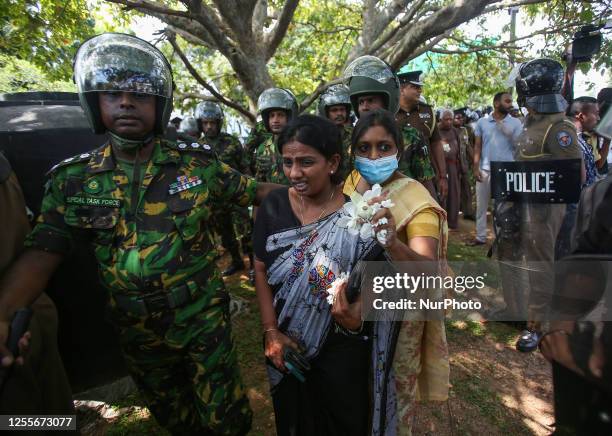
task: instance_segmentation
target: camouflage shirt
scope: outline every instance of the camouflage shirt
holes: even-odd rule
[[[134,186],[137,201],[133,204],[129,194],[128,177],[116,163],[109,143],[89,153],[64,160],[51,170],[38,222],[26,241],[26,246],[66,255],[76,241],[84,241],[92,245],[97,260],[103,285],[112,292],[136,296],[144,290],[172,288],[210,267],[214,270],[215,252],[210,242],[208,220],[214,207],[221,208],[230,202],[245,206],[255,201],[256,181],[237,172],[221,162],[207,145],[178,143],[157,139],[151,157],[141,168],[145,173],[141,187]]]
[[[257,181],[264,182],[268,182],[288,185],[289,181],[284,174],[282,164],[282,156],[278,153],[275,142],[275,138],[271,136],[258,146],[255,150],[254,155],[255,177]]]
[[[344,125],[341,132],[342,136],[342,146],[343,156],[342,154],[343,163],[341,169],[342,173],[345,177],[349,175],[353,168],[351,164],[351,151],[352,145],[351,141],[353,126],[349,124],[348,125]]]
[[[246,169],[245,165],[243,148],[239,140],[235,137],[225,132],[221,132],[215,137],[211,138],[207,137],[203,137],[201,141],[210,145],[216,153],[221,161],[239,172],[244,173]]]
[[[400,125],[404,143],[404,150],[399,161],[399,171],[405,175],[419,181],[429,180],[435,177],[429,154],[427,145],[420,131],[408,124]]]
[[[245,152],[245,164],[249,171],[251,175],[255,174],[255,166],[254,155],[257,147],[268,139],[272,137],[272,134],[267,131],[262,121],[258,121],[255,126],[250,132],[245,142],[244,148]]]

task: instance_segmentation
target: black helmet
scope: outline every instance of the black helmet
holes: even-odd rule
[[[288,119],[288,121],[297,116],[298,109],[297,100],[291,91],[281,88],[269,88],[262,92],[258,99],[258,111],[261,115],[265,126],[268,131],[270,130],[268,120],[268,115],[271,110],[278,109],[286,111]]]
[[[319,99],[318,108],[318,114],[322,117],[328,117],[328,111],[329,107],[337,105],[345,105],[347,112],[347,118],[351,108],[351,103],[349,93],[349,88],[345,85],[341,84],[337,84],[329,87],[323,92]]]
[[[385,103],[385,108],[394,114],[399,110],[399,81],[390,66],[380,59],[373,56],[368,55],[357,58],[348,65],[343,74],[343,81],[349,88],[349,92],[351,103],[356,114],[359,116],[358,109],[358,97],[362,95],[374,95],[379,94],[383,96]]]
[[[164,55],[156,48],[144,40],[131,35],[115,33],[106,33],[91,38],[83,43],[78,50],[74,62],[74,77],[81,104],[95,133],[104,133],[106,129],[101,120],[98,99],[98,93],[102,91],[118,91],[148,94],[156,97],[156,120],[154,130],[155,134],[163,134],[168,123],[172,109],[172,101],[173,85],[171,67]]]
[[[560,63],[551,59],[537,59],[520,65],[518,69],[518,75],[515,80],[518,98],[521,103],[539,113],[556,113],[565,111],[567,107],[567,103],[560,93],[563,85],[564,77],[564,70]]]

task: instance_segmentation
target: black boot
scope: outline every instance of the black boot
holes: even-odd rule
[[[245,267],[244,263],[237,248],[235,249],[231,249],[230,252],[232,258],[232,262],[231,266],[222,272],[222,276],[229,276],[239,271],[244,269]]]

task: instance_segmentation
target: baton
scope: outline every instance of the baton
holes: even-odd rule
[[[7,347],[15,358],[19,353],[18,343],[20,338],[24,335],[28,328],[33,312],[30,308],[22,308],[15,312],[14,316],[11,323],[7,343]],[[9,374],[12,367],[0,367],[0,396]]]

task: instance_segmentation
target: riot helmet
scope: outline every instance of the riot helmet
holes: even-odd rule
[[[281,88],[269,88],[262,92],[258,99],[258,111],[261,115],[266,129],[270,132],[269,119],[269,113],[273,110],[284,110],[287,114],[288,122],[292,119],[297,116],[298,110],[297,100],[291,91]]]
[[[394,114],[399,110],[399,81],[390,66],[380,59],[373,56],[368,55],[357,58],[348,65],[343,74],[343,82],[348,86],[350,99],[354,111],[359,117],[358,108],[358,97],[365,95],[381,95],[385,103],[385,108]]]
[[[105,33],[91,38],[83,43],[78,50],[74,62],[74,79],[81,104],[95,133],[104,133],[107,129],[102,123],[98,100],[98,92],[107,91],[132,92],[156,96],[156,117],[154,133],[163,134],[169,121],[172,108],[173,81],[171,67],[164,55],[156,48],[144,40],[131,35],[116,33]]]
[[[335,84],[337,85],[332,85],[325,90],[319,99],[318,108],[318,114],[322,117],[328,118],[328,110],[330,106],[342,105],[346,107],[347,113],[347,119],[351,110],[351,103],[349,93],[349,88],[343,84]]]
[[[195,118],[200,119],[211,119],[219,121],[219,126],[220,128],[224,119],[224,115],[221,106],[217,103],[210,101],[203,101],[196,106],[195,113]]]
[[[189,116],[185,118],[180,122],[179,130],[176,130],[180,133],[184,133],[192,136],[197,135],[199,131],[197,122],[195,118]]]
[[[217,135],[221,132],[223,125],[224,118],[224,114],[221,107],[218,103],[211,101],[203,101],[196,106],[195,112],[195,116],[197,123],[198,131],[204,131],[202,124],[204,120],[212,120],[217,121]]]
[[[531,61],[520,65],[518,69],[518,74],[515,80],[518,97],[519,102],[539,113],[556,113],[565,111],[567,107],[567,103],[560,93],[563,85],[564,77],[564,70],[560,63],[554,60],[542,58]]]

